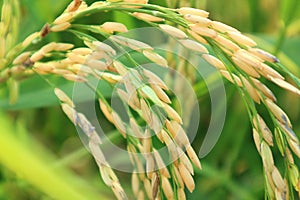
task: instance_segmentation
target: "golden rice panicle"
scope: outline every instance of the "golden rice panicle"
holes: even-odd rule
[[[204,10],[194,8],[188,7],[182,7],[178,9],[177,8],[177,12],[183,15],[190,14],[190,15],[194,15],[207,18],[209,16],[209,12],[208,12]]]
[[[203,44],[208,44],[208,43],[203,37],[191,30],[187,30],[188,33],[197,41]]]
[[[258,113],[255,118],[254,116],[253,119],[253,124],[256,130],[259,130],[262,134],[263,139],[266,141],[269,146],[273,146],[274,142],[273,144],[273,137],[272,133],[261,116]]]
[[[167,178],[163,176],[160,178],[162,179],[161,182],[163,191],[165,195],[168,200],[172,200],[174,199],[174,195],[172,187],[168,179],[169,178]]]
[[[202,57],[203,59],[213,66],[218,69],[226,69],[225,65],[217,58],[209,54],[203,54]]]
[[[189,14],[185,14],[183,17],[188,21],[192,23],[199,24],[197,25],[204,26],[209,26],[211,24],[211,20],[205,17],[195,15]]]
[[[274,102],[276,102],[276,98],[272,91],[265,85],[258,80],[254,78],[251,78],[252,81],[256,88],[261,92],[268,98]]]
[[[260,78],[260,74],[251,66],[246,63],[235,57],[232,57],[232,61],[236,64],[236,66],[242,70],[249,75],[255,78]]]
[[[285,81],[280,78],[276,78],[270,77],[271,81],[276,84],[280,87],[288,91],[293,92],[293,93],[298,95],[299,97],[300,95],[300,90],[291,84]]]
[[[70,22],[71,21],[73,17],[73,13],[64,13],[62,14],[54,20],[53,24],[57,25],[60,24],[67,22]]]
[[[123,24],[118,22],[105,22],[105,23],[101,25],[102,30],[110,34],[112,34],[116,32],[122,33],[127,32],[128,32],[128,31],[127,27]]]
[[[164,24],[160,24],[159,27],[160,28],[165,32],[171,36],[172,36],[179,39],[183,39],[188,38],[188,37],[185,32],[184,32],[181,30],[170,25]]]
[[[192,24],[188,26],[190,27],[190,29],[194,32],[200,35],[201,36],[213,38],[216,38],[218,35],[218,33],[214,30],[208,27],[206,27],[200,26],[196,24]]]
[[[252,54],[256,56],[265,61],[272,62],[270,63],[275,63],[279,62],[279,59],[273,55],[261,49],[257,48],[249,48],[248,51]]]
[[[193,40],[187,39],[182,39],[184,40],[179,40],[179,41],[182,45],[188,49],[192,50],[192,51],[204,54],[208,54],[209,53],[206,47],[199,43]]]
[[[183,163],[180,162],[178,166],[179,172],[184,183],[188,190],[192,193],[195,188],[195,184],[194,180],[192,176],[188,170]]]
[[[165,19],[158,17],[148,14],[144,13],[134,12],[133,15],[134,16],[142,20],[150,22],[160,22],[165,21]]]
[[[222,33],[232,32],[241,33],[238,30],[230,26],[218,21],[212,21],[211,24],[212,28]]]
[[[272,172],[274,167],[274,161],[273,157],[272,152],[269,146],[266,142],[262,141],[260,146],[262,161],[263,159],[263,165],[266,172]]]
[[[154,63],[164,67],[168,67],[168,61],[163,57],[157,53],[153,51],[147,50],[143,50],[142,52],[144,56]]]
[[[237,75],[233,74],[226,70],[220,70],[221,75],[226,78],[226,79],[232,83],[233,83],[239,86],[240,87],[244,86],[243,85],[241,80]]]
[[[257,45],[255,41],[254,41],[250,38],[240,33],[234,32],[236,31],[232,32],[230,31],[226,33],[228,34],[227,35],[232,39],[241,45],[248,46],[252,47]]]
[[[284,77],[278,72],[271,67],[267,65],[264,63],[260,63],[258,70],[258,72],[266,78],[269,79],[273,78],[278,79],[284,80]]]
[[[196,153],[192,147],[191,145],[190,145],[186,147],[186,150],[188,155],[190,159],[193,163],[198,169],[202,169],[202,167],[199,159]]]
[[[291,128],[292,128],[292,124],[291,124],[290,120],[285,112],[277,105],[272,101],[268,99],[265,100],[266,104],[266,105],[278,120],[282,123],[286,125]]]
[[[137,174],[134,170],[132,173],[131,181],[132,189],[134,195],[137,196],[139,191],[139,184],[140,182]]]
[[[252,85],[245,77],[241,76],[242,82],[245,87],[247,91],[251,97],[256,103],[260,104],[260,99],[261,99],[258,92],[257,91]]]
[[[230,40],[220,35],[218,35],[213,39],[225,48],[233,52],[235,52],[241,49],[239,46]]]
[[[253,137],[256,148],[260,155],[261,151],[260,147],[261,143],[261,138],[258,132],[254,127],[252,131],[253,135]]]
[[[74,108],[75,106],[73,102],[61,89],[57,88],[55,88],[54,91],[56,95],[60,100],[62,102],[66,103],[70,106]]]

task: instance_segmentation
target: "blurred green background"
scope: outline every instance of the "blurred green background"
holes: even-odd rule
[[[12,106],[8,104],[6,84],[0,85],[0,196],[0,200],[65,199],[113,199],[110,189],[103,184],[96,165],[78,137],[76,130],[63,113],[59,107],[59,103],[54,96],[51,88],[37,77],[21,82],[20,89],[21,93],[18,103]],[[188,194],[188,199],[264,199],[263,171],[261,161],[253,142],[250,124],[244,105],[234,86],[227,84],[227,117],[224,129],[217,144],[209,155],[202,159],[203,170],[195,175],[196,189],[193,194]],[[300,78],[300,11],[299,0],[228,0],[224,1],[214,0],[195,0],[193,1],[177,1],[182,6],[192,5],[209,11],[211,19],[217,20],[228,24],[254,37],[258,43],[260,47],[274,53],[279,52],[279,59]],[[70,0],[47,0],[41,1],[21,0],[21,9],[22,15],[19,40],[20,42],[30,33],[39,30],[46,22],[50,22],[64,10]],[[299,98],[276,87],[272,84],[268,84],[278,98],[278,103],[289,115],[294,125],[295,132],[300,136],[300,103]],[[130,23],[117,14],[107,14],[107,16],[95,16],[92,23],[96,23],[107,19]],[[209,116],[209,99],[209,95],[203,95],[200,100],[201,106],[201,116]],[[130,174],[120,173],[119,177],[125,188],[130,194],[130,180]],[[194,145],[198,151],[201,140],[201,134],[207,128],[205,120],[200,122],[199,136]],[[68,84],[60,79],[54,79],[52,81],[66,91],[71,92],[72,84]],[[47,40],[64,41],[72,40],[66,34],[59,35],[51,34]],[[274,148],[276,164],[280,167],[281,163],[279,152]],[[100,114],[100,121],[107,125],[107,130],[114,130]],[[163,5],[168,5],[164,0],[154,0],[149,2]],[[171,6],[176,6],[174,0]],[[267,115],[263,109],[260,111]],[[89,0],[88,4],[95,1]],[[296,160],[299,166],[300,162]]]

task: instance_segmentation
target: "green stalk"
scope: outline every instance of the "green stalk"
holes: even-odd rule
[[[42,151],[37,151],[32,146],[26,145],[15,136],[16,131],[14,127],[15,125],[10,122],[3,113],[0,113],[1,138],[0,141],[1,150],[0,155],[0,164],[11,171],[21,178],[29,183],[48,196],[54,199],[60,200],[73,199],[71,200],[102,199],[109,199],[105,196],[95,192],[95,190],[86,183],[82,184],[82,180],[79,180],[77,176],[72,175],[64,168],[52,168],[48,154],[45,157],[46,149],[42,149]]]
[[[290,2],[287,9],[287,16],[285,20],[283,22],[283,27],[281,28],[277,42],[275,46],[274,54],[277,55],[279,52],[286,38],[287,30],[293,19],[296,13],[297,8],[299,4],[299,0],[292,0],[294,1],[290,1]]]

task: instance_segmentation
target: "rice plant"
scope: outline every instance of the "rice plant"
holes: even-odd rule
[[[37,32],[33,32],[22,41],[18,43],[19,25],[21,20],[19,0],[3,0],[0,28],[0,82],[8,88],[10,103],[15,104],[18,100],[19,88],[23,80],[39,77],[51,88],[59,101],[62,110],[76,128],[84,144],[88,148],[96,163],[104,184],[110,188],[116,199],[187,199],[187,195],[195,190],[196,185],[193,176],[206,170],[201,164],[197,151],[192,146],[193,134],[189,127],[198,126],[199,121],[191,115],[197,111],[202,91],[206,90],[203,70],[211,70],[209,76],[214,84],[218,81],[220,76],[233,85],[245,107],[251,124],[254,144],[261,159],[263,170],[262,177],[266,199],[299,199],[300,183],[299,168],[300,148],[299,141],[288,115],[277,102],[276,96],[267,85],[272,84],[294,94],[293,98],[300,98],[300,82],[298,77],[280,62],[278,58],[260,47],[255,41],[235,28],[210,18],[207,11],[190,7],[197,1],[170,1],[167,7],[149,3],[145,0],[117,0],[97,1],[89,5],[81,0],[73,0],[53,22],[47,23]],[[124,142],[109,150],[104,146],[110,143],[102,126],[103,120],[95,121],[99,110],[117,130],[116,134]],[[129,194],[116,171],[131,172],[131,185],[133,197]],[[54,76],[73,83],[73,96],[68,95],[55,81]],[[119,13],[138,22],[133,24],[110,20],[106,15]],[[83,95],[96,103],[89,106],[93,111],[91,116],[89,109],[81,109]],[[214,136],[214,141],[204,140],[210,148],[203,151],[203,158],[213,146],[219,136]],[[65,41],[47,40],[50,35],[64,35]],[[104,95],[103,90],[104,84],[111,89],[110,96]],[[118,149],[123,149],[127,154],[117,157]],[[8,162],[3,161],[6,157],[2,155],[0,161],[9,169]],[[93,16],[101,17],[100,23],[94,23]],[[274,159],[274,155],[278,150],[282,156]],[[192,88],[195,92],[189,95],[187,87]],[[176,94],[182,94],[184,99],[180,99]],[[51,198],[65,199],[58,195]],[[125,164],[129,159],[131,166]],[[239,130],[231,130],[237,134]],[[44,187],[43,192],[48,193]],[[75,38],[69,43],[70,38]]]

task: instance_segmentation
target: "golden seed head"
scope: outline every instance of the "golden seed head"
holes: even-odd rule
[[[107,164],[105,163],[107,163],[104,155],[102,151],[99,147],[99,143],[97,142],[93,142],[95,141],[90,140],[88,144],[89,144],[89,148],[98,166],[105,165]]]
[[[144,50],[143,53],[143,55],[153,62],[161,66],[168,67],[168,63],[166,59],[159,55],[159,54],[152,51],[146,50]]]
[[[190,24],[190,29],[196,33],[202,36],[213,38],[217,37],[217,35],[218,35],[216,31],[207,27],[200,26],[196,24],[192,24],[191,26]]]
[[[300,95],[300,90],[294,86],[287,82],[279,78],[276,78],[270,77],[271,81],[273,82],[282,88],[294,93],[298,95],[299,97]]]
[[[114,34],[112,33],[117,32],[123,33],[124,32],[128,32],[128,30],[126,26],[124,24],[116,22],[105,22],[102,26],[101,24],[101,28],[106,32],[110,34]]]
[[[81,0],[73,0],[69,5],[67,8],[68,13],[69,12],[73,12],[78,10],[81,5],[83,1]]]
[[[230,26],[218,21],[212,21],[211,24],[212,28],[216,30],[217,31],[224,33],[228,32],[232,32],[241,33],[238,30]]]
[[[73,74],[66,74],[62,76],[64,77],[64,78],[71,81],[78,82],[87,82],[87,79],[81,76]]]
[[[253,129],[253,138],[257,149],[260,154],[261,152],[261,148],[260,150],[261,142],[260,136],[258,132],[254,127]]]
[[[253,77],[258,78],[260,77],[260,74],[251,66],[237,58],[233,56],[232,59],[233,61],[237,66],[238,67],[242,70],[249,75]]]
[[[266,78],[269,79],[273,78],[278,79],[284,80],[284,77],[282,75],[272,68],[264,63],[260,63],[258,72]]]
[[[209,53],[205,46],[204,46],[201,44],[193,40],[187,39],[182,39],[184,40],[179,40],[182,45],[187,48],[193,51],[195,51],[201,53],[207,54]]]
[[[177,122],[173,120],[169,122],[170,121],[166,120],[166,126],[168,130],[171,134],[177,143],[177,144],[181,146],[188,147],[190,144],[189,140],[184,130],[181,125],[177,123]]]
[[[158,167],[158,169],[163,176],[167,178],[170,178],[171,177],[167,168],[165,164],[157,150],[153,149],[153,152],[157,167]]]
[[[177,165],[173,167],[172,170],[173,170],[172,173],[173,171],[172,175],[178,187],[183,188],[184,188],[184,183],[178,169],[178,166]]]
[[[98,71],[96,71],[97,75],[98,75],[102,78],[110,83],[114,84],[118,83],[122,81],[122,77],[121,76],[110,73]]]
[[[45,53],[41,50],[38,50],[40,51],[36,51],[32,56],[31,54],[30,60],[34,63],[44,58]]]
[[[151,155],[147,155],[146,160],[146,167],[147,177],[150,179],[152,179],[155,169],[155,165],[153,156]]]
[[[128,71],[124,65],[120,62],[116,61],[113,61],[113,64],[118,73],[122,76],[125,76],[128,72]]]
[[[244,86],[243,85],[240,78],[236,75],[234,74],[229,74],[231,73],[226,70],[220,70],[220,72],[222,75],[224,77],[229,81],[234,84],[236,84],[240,87]]]
[[[190,145],[186,147],[186,150],[189,157],[193,163],[197,168],[201,170],[202,168],[199,158],[194,150],[191,145]]]
[[[184,17],[186,20],[192,23],[196,23],[197,25],[204,26],[209,26],[211,22],[211,20],[205,17],[195,15],[189,14],[185,14]]]
[[[105,71],[103,70],[107,70],[108,67],[106,63],[99,60],[91,59],[86,59],[85,64],[89,67],[93,69]]]
[[[54,20],[53,24],[61,24],[67,22],[69,22],[73,17],[73,13],[64,13],[58,17]]]
[[[243,35],[240,33],[234,31],[234,32],[229,31],[228,33],[227,31],[228,36],[238,43],[245,46],[248,46],[252,47],[257,45],[255,41],[254,41],[250,38],[244,35]]]
[[[177,193],[178,199],[182,200],[186,200],[186,196],[184,190],[184,188],[178,188]]]
[[[53,32],[58,32],[63,31],[69,28],[71,25],[69,22],[63,22],[65,23],[58,24],[51,27],[50,30]]]
[[[299,142],[298,138],[296,134],[294,132],[288,125],[284,124],[283,124],[279,122],[279,124],[281,128],[281,130],[283,130],[287,137],[287,138],[292,140],[297,143]]]
[[[210,64],[218,69],[226,69],[225,65],[217,58],[209,54],[204,54],[203,53],[202,58]]]
[[[74,108],[67,104],[66,103],[62,103],[61,105],[62,109],[69,119],[71,120],[74,125],[76,125],[77,113]]]
[[[268,144],[263,141],[262,141],[260,146],[261,152],[261,156],[263,161],[264,167],[265,168],[267,172],[272,172],[272,171],[274,167],[274,162],[272,152],[269,146],[268,145]]]
[[[33,33],[26,38],[22,43],[22,47],[26,47],[41,35],[40,34],[39,32],[34,32],[36,33]]]
[[[295,154],[299,159],[300,157],[300,147],[299,142],[297,142],[291,139],[287,139],[287,141],[291,149]]]
[[[45,54],[49,52],[53,51],[57,44],[58,43],[52,42],[51,42],[47,44],[40,49],[45,53]]]
[[[184,7],[177,9],[177,12],[183,15],[189,14],[198,16],[203,17],[207,17],[209,16],[209,12],[208,12],[204,10],[194,8],[188,7]]]
[[[238,45],[234,43],[230,40],[220,35],[216,35],[218,36],[213,39],[216,41],[224,47],[234,52],[239,50],[241,49]]]
[[[116,42],[124,46],[126,46],[134,50],[139,51],[147,49],[148,50],[153,50],[153,47],[143,42],[133,39],[132,39],[118,35],[113,35],[109,38]]]
[[[103,101],[99,99],[99,102],[100,108],[102,111],[105,117],[112,123],[113,123],[113,119],[111,114],[111,110]]]
[[[272,172],[272,176],[274,183],[279,191],[285,191],[285,183],[279,171],[275,166]]]
[[[113,182],[111,186],[112,190],[113,191],[115,195],[118,200],[127,200],[128,198],[122,187],[119,182]]]
[[[180,116],[172,107],[167,104],[163,104],[163,107],[166,112],[170,118],[174,120],[180,124],[183,124],[182,118]]]
[[[208,44],[208,42],[201,36],[193,31],[189,30],[187,30],[188,32],[194,39],[203,44]]]
[[[54,48],[55,51],[66,51],[71,49],[75,46],[73,44],[67,43],[57,43],[55,47]]]
[[[266,104],[266,105],[278,120],[284,124],[290,127],[291,128],[292,126],[290,121],[286,113],[278,106],[273,102],[271,100],[267,99],[265,100]]]
[[[159,26],[163,31],[172,36],[180,39],[183,39],[189,37],[186,34],[186,33],[179,29],[169,25],[165,24],[160,24]]]
[[[193,166],[187,155],[178,147],[177,149],[179,157],[180,157],[180,163],[183,163],[184,165],[191,175],[194,175],[194,171]]]
[[[134,16],[145,21],[154,22],[160,22],[165,21],[165,19],[161,18],[148,14],[144,13],[134,12],[133,15]]]
[[[93,44],[96,51],[103,51],[113,55],[116,55],[116,51],[110,46],[102,42],[98,41],[95,41],[91,44]]]
[[[79,47],[81,48],[76,48],[71,51],[76,54],[85,56],[91,54],[92,52],[93,51],[89,48],[83,47]]]
[[[139,179],[137,173],[134,171],[133,170],[131,181],[132,189],[135,196],[139,195],[138,194],[139,188]]]
[[[252,86],[252,85],[246,78],[242,76],[241,79],[242,77],[242,82],[247,90],[251,97],[256,103],[260,104],[260,96],[256,89]]]
[[[171,101],[168,96],[158,85],[154,84],[150,84],[151,87],[156,94],[159,99],[166,103],[170,104],[171,102]]]
[[[147,195],[150,200],[152,196],[152,190],[151,183],[149,179],[145,178],[143,184],[144,182],[144,187]]]
[[[173,196],[174,196],[172,187],[169,181],[166,177],[162,176],[161,180],[162,182],[162,188],[165,195],[168,200],[173,200]]]
[[[113,119],[114,124],[116,127],[120,132],[125,139],[126,137],[126,128],[122,120],[119,115],[115,112],[113,111],[111,114],[111,115]]]
[[[80,64],[84,64],[86,61],[87,56],[86,58],[86,56],[82,56],[74,53],[72,52],[68,53],[67,54],[67,58],[71,60],[72,62]]]
[[[273,63],[279,62],[278,58],[277,58],[273,55],[261,49],[257,48],[249,48],[248,51],[258,57],[265,61],[267,61]]]
[[[233,56],[243,62],[255,68],[256,69],[261,69],[261,60],[258,58],[252,55],[246,51],[242,49],[241,49],[236,52],[235,52]]]
[[[29,57],[31,53],[32,52],[25,52],[21,54],[14,59],[13,63],[14,65],[23,64],[23,62],[25,62]]]
[[[61,101],[68,104],[70,106],[74,108],[75,106],[73,102],[61,89],[57,88],[54,89],[55,94],[60,100]]]
[[[275,102],[276,102],[276,98],[272,91],[265,85],[258,80],[254,78],[251,78],[252,81],[257,89],[259,89],[266,97]]]
[[[254,117],[253,120],[254,127],[258,130],[260,130],[262,134],[263,138],[268,144],[269,146],[273,146],[273,137],[272,133],[264,121],[261,117],[261,116],[257,114],[257,118]],[[258,120],[258,125],[257,123]]]
[[[193,178],[189,172],[186,168],[183,163],[180,162],[178,166],[179,172],[184,183],[189,191],[192,193],[195,188],[195,184]]]

